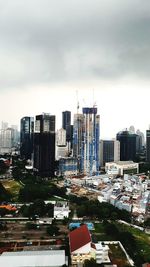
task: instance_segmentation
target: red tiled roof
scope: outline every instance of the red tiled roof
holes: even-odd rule
[[[90,242],[91,242],[91,237],[88,229],[86,225],[83,225],[78,228],[74,230],[69,233],[70,247],[70,251],[72,252],[84,246]]]

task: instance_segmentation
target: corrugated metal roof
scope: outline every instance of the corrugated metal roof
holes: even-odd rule
[[[50,251],[32,251],[12,252],[7,252],[3,253],[0,257],[0,266],[15,267],[59,267],[65,264],[65,251],[63,250],[56,251],[52,250]]]

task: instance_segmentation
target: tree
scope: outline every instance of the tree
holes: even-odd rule
[[[117,227],[112,223],[106,222],[104,226],[105,231],[107,235],[110,235],[116,239],[117,239],[119,232]]]
[[[0,183],[0,202],[7,201],[9,201],[11,198],[11,194],[6,190],[4,186]]]
[[[145,222],[144,223],[145,227],[150,227],[150,218],[147,218]]]
[[[50,236],[57,235],[58,235],[59,231],[59,228],[57,226],[53,225],[47,227],[47,232]]]
[[[83,266],[84,267],[98,267],[99,266],[93,258],[89,259],[91,260],[85,260]]]
[[[37,225],[29,222],[26,223],[26,228],[29,230],[37,229]]]

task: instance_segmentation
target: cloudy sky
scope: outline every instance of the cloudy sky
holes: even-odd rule
[[[57,116],[57,128],[61,127],[61,111],[70,110],[75,113],[78,99],[80,107],[92,105],[96,102],[101,119],[101,138],[114,137],[116,132],[132,125],[145,132],[150,123],[149,109],[150,95],[150,1],[145,0],[51,0],[0,0],[0,121],[7,121],[11,124],[19,124],[20,118],[24,116],[34,116],[43,112],[48,112]]]

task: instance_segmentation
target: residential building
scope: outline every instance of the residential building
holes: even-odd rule
[[[37,115],[35,121],[34,142],[34,171],[38,173],[40,176],[45,177],[51,177],[54,175],[55,167],[55,117],[56,116],[45,113],[41,114],[43,115]]]
[[[105,163],[108,162],[119,161],[120,159],[120,142],[118,140],[112,139],[114,140],[101,140],[100,143],[100,166],[105,166]]]
[[[34,126],[34,118],[32,117],[23,117],[20,122],[20,154],[21,158],[28,160],[29,159],[31,160],[33,156],[33,144]]]

